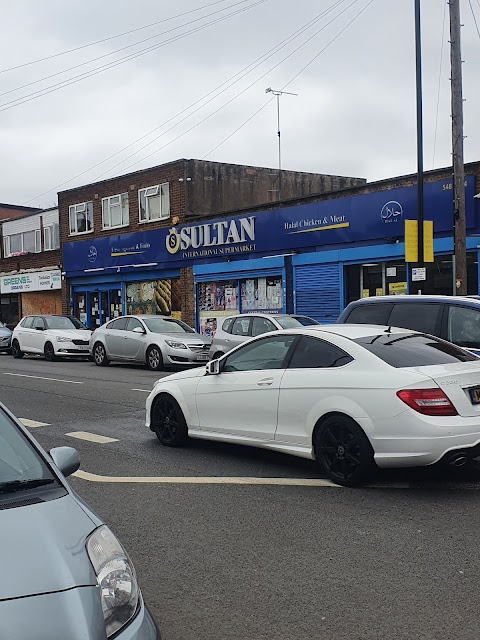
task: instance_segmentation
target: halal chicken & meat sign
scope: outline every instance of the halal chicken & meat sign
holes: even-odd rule
[[[246,253],[255,251],[255,215],[243,218],[182,227],[179,231],[173,226],[166,238],[166,249],[172,256],[181,252],[184,259]]]

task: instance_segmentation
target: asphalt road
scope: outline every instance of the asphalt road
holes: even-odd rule
[[[328,486],[288,485],[289,479],[322,478],[314,462],[243,447],[196,441],[184,449],[164,449],[144,426],[144,399],[159,375],[139,367],[115,365],[100,369],[88,361],[51,363],[29,356],[20,361],[0,354],[0,398],[18,417],[46,424],[31,429],[44,448],[67,444],[78,449],[82,459],[81,471],[101,477],[99,482],[72,477],[72,485],[116,531],[135,563],[143,593],[162,630],[164,640],[295,640],[478,639],[479,607],[478,532],[480,528],[480,472],[475,469],[457,473],[432,471],[381,473],[370,487],[352,490]],[[278,479],[276,484],[230,484],[232,478]],[[113,439],[107,442],[91,442],[67,434],[85,432]],[[155,482],[131,481],[138,477],[156,478]],[[105,478],[124,477],[123,482],[105,482]],[[218,484],[205,483],[206,478],[217,478]]]

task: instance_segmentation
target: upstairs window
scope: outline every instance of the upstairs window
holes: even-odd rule
[[[69,215],[70,235],[74,235],[88,233],[93,230],[93,202],[83,202],[85,203],[74,204],[69,207]]]
[[[60,247],[59,228],[59,223],[55,223],[44,227],[44,251],[48,251],[57,249]]]
[[[168,219],[170,216],[169,183],[166,183],[139,190],[139,222],[143,223],[152,221]]]
[[[19,253],[37,253],[41,251],[41,238],[40,229],[9,235],[4,237],[4,256],[7,257]]]
[[[102,199],[102,229],[112,229],[120,227],[128,226],[129,222],[129,214],[128,193],[121,194],[108,197]]]

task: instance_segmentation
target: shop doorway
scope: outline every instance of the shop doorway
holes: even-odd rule
[[[123,314],[122,295],[121,289],[115,288],[90,291],[76,291],[74,294],[74,313],[77,318],[92,330],[97,328],[110,320]]]
[[[390,262],[368,263],[349,265],[345,267],[346,285],[346,302],[347,304],[360,298],[385,295],[399,295],[407,293],[407,272],[405,263],[398,261],[388,261]]]

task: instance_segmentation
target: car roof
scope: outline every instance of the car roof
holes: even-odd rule
[[[235,318],[240,317],[251,317],[251,316],[271,318],[300,317],[310,317],[303,314],[298,313],[292,314],[287,314],[283,313],[279,314],[275,313],[259,312],[253,311],[249,312],[233,314],[229,316],[225,317],[225,319]]]
[[[453,304],[463,304],[468,303],[472,306],[476,306],[480,305],[480,301],[479,297],[469,296],[428,295],[404,294],[406,295],[396,295],[374,296],[357,300],[350,303],[351,305],[364,304],[374,304],[377,302],[391,302],[400,303],[404,302],[408,303],[417,302],[441,302]]]
[[[355,324],[350,324],[314,325],[292,330],[301,333],[309,332],[314,333],[328,333],[348,338],[354,340],[360,338],[374,335],[378,335],[382,333],[418,333],[408,329],[383,325],[363,324]]]

